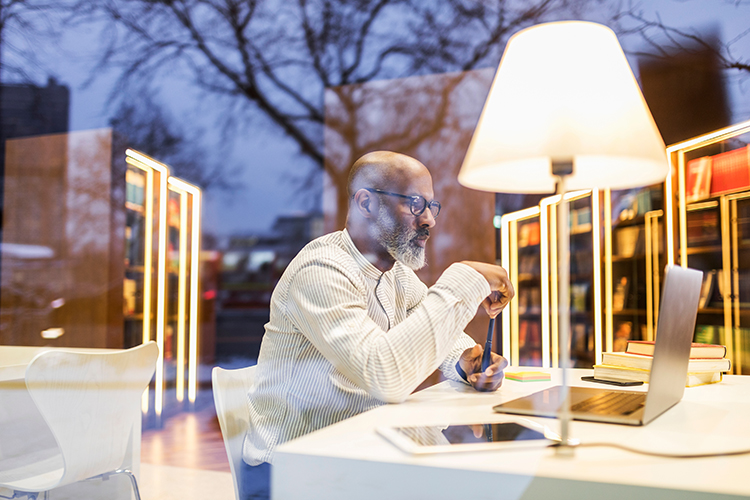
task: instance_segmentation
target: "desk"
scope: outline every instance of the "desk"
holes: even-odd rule
[[[49,457],[58,449],[55,439],[32,400],[25,386],[25,372],[28,365],[39,353],[57,348],[46,347],[0,346],[0,468],[6,467],[11,469],[18,465],[19,457],[27,456],[29,450],[34,450],[38,457]],[[124,476],[110,479],[116,483],[112,486],[103,487],[99,484],[89,483],[78,483],[52,490],[50,494],[50,500],[73,498],[114,498],[131,500],[130,482]],[[131,470],[138,478],[140,465],[141,420],[137,418],[131,436],[131,445],[122,467]],[[105,349],[75,348],[70,350],[81,352],[101,352]],[[0,487],[0,495],[7,494]]]
[[[274,462],[272,493],[275,500],[299,499],[393,500],[438,499],[595,499],[606,500],[648,498],[670,499],[743,498],[750,496],[750,455],[704,459],[668,459],[635,454],[612,448],[577,448],[573,458],[560,458],[550,449],[474,452],[414,457],[403,453],[375,433],[377,426],[513,421],[516,417],[494,413],[491,406],[562,382],[560,370],[550,369],[552,382],[518,382],[506,380],[500,390],[489,395],[453,382],[443,382],[411,396],[402,404],[386,405],[279,446]],[[686,389],[682,401],[646,426],[639,427],[572,421],[570,435],[583,441],[616,443],[644,450],[674,453],[690,453],[750,449],[750,376],[725,376],[723,383]],[[572,370],[571,380],[574,385],[599,387],[603,385],[580,381],[580,376],[591,374],[591,370]],[[560,427],[556,419],[532,418],[556,431]],[[647,386],[627,389],[645,391]]]

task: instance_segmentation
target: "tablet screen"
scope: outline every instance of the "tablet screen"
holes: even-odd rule
[[[509,448],[551,444],[557,436],[552,433],[545,427],[533,422],[523,423],[511,422],[501,423],[482,423],[463,425],[425,426],[393,427],[377,429],[381,435],[403,450],[412,453],[430,453],[450,451],[492,449]]]
[[[476,443],[487,442],[499,442],[523,440],[545,439],[545,435],[541,432],[524,426],[514,422],[507,422],[505,423],[465,425],[452,425],[443,430],[442,432],[450,444]]]

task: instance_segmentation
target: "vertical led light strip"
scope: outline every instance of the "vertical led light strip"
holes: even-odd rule
[[[551,364],[553,368],[559,368],[559,311],[558,307],[559,301],[558,263],[557,234],[557,205],[561,199],[560,194],[542,199],[540,203],[540,207],[548,207],[549,211],[549,239],[556,244],[550,245],[549,260],[549,273],[548,280],[550,284],[550,336],[550,350]],[[564,199],[568,202],[590,195],[592,191],[586,190],[567,192]],[[592,210],[592,225],[594,219]]]
[[[501,230],[501,266],[510,274],[510,225],[509,214],[501,216],[500,228]],[[502,313],[501,319],[501,331],[502,353],[511,365],[510,348],[510,332],[511,316],[510,311]],[[518,289],[515,293],[518,294]]]
[[[654,341],[654,324],[653,285],[652,281],[653,275],[653,263],[651,257],[652,247],[651,217],[649,212],[644,215],[645,229],[645,242],[646,256],[645,260],[646,270],[646,301],[647,331],[645,341]]]
[[[152,277],[153,233],[153,170],[140,162],[128,156],[126,151],[126,163],[145,172],[146,176],[146,188],[144,198],[144,217],[145,221],[144,232],[144,282],[142,334],[142,343],[144,344],[150,341],[151,329]],[[149,407],[149,390],[147,387],[142,396],[142,412],[147,414]]]
[[[592,215],[591,219],[592,229],[593,276],[594,298],[593,312],[594,316],[594,338],[595,364],[601,364],[602,360],[602,342],[603,338],[602,321],[601,268],[601,219],[601,215],[599,201],[599,189],[593,189],[591,193],[591,209]]]
[[[729,197],[730,207],[731,235],[731,261],[732,303],[733,323],[735,327],[732,330],[734,334],[734,344],[737,354],[732,364],[733,374],[742,374],[742,345],[739,324],[740,326],[740,314],[739,273],[739,235],[737,207],[737,197]]]
[[[540,210],[538,206],[503,215],[501,219],[501,259],[502,265],[507,271],[512,282],[517,283],[518,271],[518,265],[516,225],[518,221],[539,215]],[[511,366],[518,366],[519,358],[518,331],[518,299],[510,302],[510,314],[503,313],[502,318],[502,336],[503,354]],[[516,289],[517,297],[520,290]]]
[[[186,287],[187,277],[187,222],[188,214],[187,193],[174,187],[169,177],[169,189],[180,196],[180,214],[178,264],[177,324],[177,348],[175,385],[177,401],[183,402],[185,393],[185,349],[186,327],[186,309],[187,291]]]
[[[667,259],[666,261],[667,265],[674,265],[674,248],[673,201],[674,196],[673,183],[673,177],[676,167],[673,156],[668,149],[667,156],[669,167],[669,172],[665,180],[665,210],[667,215],[665,218],[666,254]]]
[[[660,283],[659,275],[660,271],[659,266],[659,241],[658,220],[663,214],[663,210],[656,210],[644,213],[645,231],[645,240],[646,256],[645,260],[646,266],[646,298],[647,332],[645,340],[650,341],[655,340],[655,334],[658,322]]]
[[[736,367],[736,354],[734,346],[734,338],[732,324],[732,300],[731,277],[729,271],[732,267],[730,230],[729,209],[729,202],[727,196],[720,196],[720,203],[721,236],[722,240],[722,267],[724,272],[720,273],[720,277],[723,282],[719,287],[719,290],[723,291],[722,296],[724,319],[724,338],[721,342],[727,347],[727,356],[731,361],[733,367]]]
[[[509,362],[511,366],[520,366],[519,331],[519,299],[512,301],[510,315],[513,319],[511,324],[510,335],[510,357]],[[510,278],[512,283],[516,283],[516,287],[518,287],[519,262],[518,255],[518,245],[517,241],[518,235],[518,221],[513,219],[510,223]]]
[[[679,233],[680,241],[680,265],[685,268],[688,266],[687,251],[687,207],[685,198],[686,194],[685,177],[685,151],[681,150],[677,152],[678,180],[679,212],[679,217],[680,229]]]
[[[661,291],[660,276],[661,269],[659,263],[659,256],[661,251],[659,233],[659,223],[658,219],[663,216],[663,210],[658,210],[653,214],[654,222],[652,226],[652,239],[654,247],[652,253],[654,277],[653,276],[654,305],[655,331],[658,324],[660,308],[660,295]]]
[[[604,244],[605,266],[604,289],[605,302],[604,307],[606,312],[605,321],[605,348],[607,352],[613,352],[613,346],[613,287],[612,252],[612,220],[611,193],[611,189],[604,189]]]
[[[733,286],[732,291],[733,328],[732,329],[734,334],[733,345],[735,352],[734,360],[732,360],[732,373],[740,375],[749,374],[743,359],[744,348],[742,336],[740,300],[741,302],[739,283],[739,242],[738,209],[737,205],[738,201],[750,199],[750,194],[746,193],[732,195],[727,197],[731,208],[731,238],[732,256],[731,273]]]
[[[166,165],[160,163],[134,150],[128,149],[126,153],[126,159],[130,164],[133,159],[158,172],[160,176],[158,199],[158,220],[157,295],[156,332],[156,341],[159,348],[155,377],[155,411],[157,416],[161,415],[163,409],[164,389],[164,353],[166,294],[166,242],[167,198],[168,194],[167,187],[167,180],[169,176],[169,171]]]
[[[201,190],[196,186],[174,177],[169,177],[169,183],[174,187],[183,191],[191,196],[191,202],[190,219],[191,223],[190,246],[190,285],[189,318],[188,375],[188,398],[191,403],[195,402],[197,395],[197,355],[199,332],[199,303],[200,283],[199,276],[200,272],[201,232]]]
[[[551,302],[550,277],[550,247],[556,247],[556,245],[550,245],[550,238],[550,230],[553,225],[555,228],[556,221],[550,221],[550,205],[556,197],[548,197],[540,201],[540,248],[541,272],[540,276],[541,288],[541,302],[542,358],[542,367],[557,367],[555,361],[557,349],[553,347],[551,335],[551,313],[550,306]],[[558,295],[554,293],[555,301]],[[555,328],[557,323],[555,320]]]
[[[559,341],[558,333],[559,331],[559,288],[557,268],[558,268],[558,256],[557,233],[558,226],[557,215],[557,211],[555,205],[559,199],[558,195],[549,205],[549,215],[550,241],[555,243],[550,245],[549,262],[550,304],[550,329],[551,363],[553,368],[560,368]]]

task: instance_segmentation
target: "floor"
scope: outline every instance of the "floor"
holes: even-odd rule
[[[141,455],[141,473],[139,488],[143,500],[231,500],[235,497],[228,461],[209,391],[199,393],[195,411],[179,413],[168,418],[161,429],[144,429],[142,434]]]

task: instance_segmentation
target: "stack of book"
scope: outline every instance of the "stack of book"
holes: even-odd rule
[[[654,342],[648,341],[627,341],[626,352],[603,352],[602,364],[594,365],[594,377],[598,379],[620,381],[637,381],[648,382],[654,348]],[[731,369],[730,359],[725,358],[727,348],[721,345],[692,343],[686,383],[686,387],[690,387],[721,382],[723,373]]]

